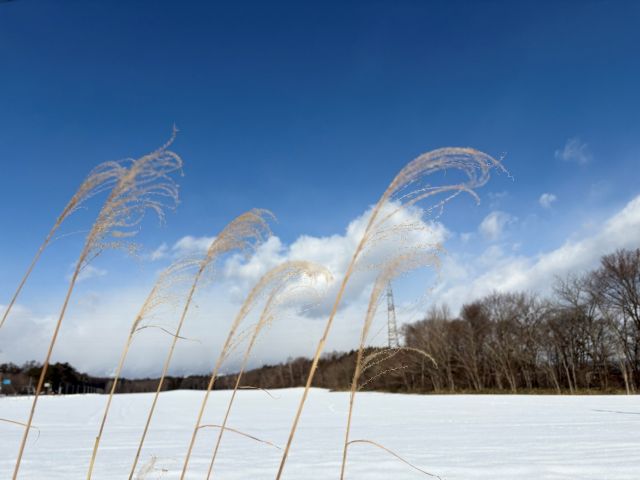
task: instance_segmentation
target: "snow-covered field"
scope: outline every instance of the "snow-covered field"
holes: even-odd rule
[[[631,396],[429,396],[363,393],[357,398],[353,438],[366,438],[383,444],[422,468],[449,480],[487,479],[522,480],[554,479],[635,480],[640,479],[640,398]],[[98,395],[42,397],[34,424],[40,429],[40,436],[34,433],[28,442],[20,479],[84,479],[92,445],[106,397]],[[291,479],[338,479],[348,394],[315,389],[310,396],[284,477]],[[156,470],[145,478],[178,478],[197,408],[204,393],[195,391],[176,391],[162,394],[143,455],[141,465],[156,455]],[[94,479],[123,479],[127,476],[151,397],[148,393],[116,396],[96,465]],[[274,399],[261,391],[241,391],[228,426],[280,445],[284,444],[301,389],[273,390]],[[227,432],[213,477],[223,479],[274,479],[281,454],[276,448]],[[365,444],[354,444],[350,450],[347,476],[351,479],[399,479],[426,478],[395,459],[387,453]],[[0,479],[10,478],[21,433],[21,427],[0,422]],[[188,478],[204,478],[216,431],[208,429],[201,431]],[[0,417],[21,420],[27,417],[30,398],[0,398]],[[230,392],[214,392],[204,423],[218,423]]]

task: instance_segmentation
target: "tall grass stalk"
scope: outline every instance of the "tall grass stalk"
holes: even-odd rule
[[[87,474],[87,480],[91,479],[100,443],[113,399],[124,364],[133,341],[136,334],[140,329],[140,325],[145,318],[160,305],[164,303],[172,303],[172,288],[182,279],[187,276],[189,271],[199,264],[198,260],[193,258],[183,258],[176,261],[159,274],[158,279],[141,307],[132,324],[113,377],[110,390],[97,435],[95,440],[89,467]]]
[[[263,329],[272,323],[275,316],[277,306],[296,298],[301,292],[300,280],[304,277],[310,281],[313,286],[319,279],[326,285],[332,280],[332,276],[326,268],[309,262],[301,261],[291,261],[274,268],[271,272],[266,274],[274,283],[270,291],[266,302],[259,319],[252,331],[252,333],[244,352],[241,364],[232,393],[227,406],[222,424],[214,448],[207,475],[207,480],[211,477],[214,465],[219,449],[224,431],[228,429],[226,425],[244,373],[254,346]]]
[[[220,256],[235,250],[245,251],[256,248],[270,233],[267,219],[274,216],[266,210],[255,209],[241,215],[228,224],[213,241],[209,247],[205,256],[201,259],[190,288],[169,349],[166,356],[161,374],[138,446],[129,476],[129,480],[133,478],[135,471],[157,403],[180,333],[189,310],[195,293],[204,274],[215,262]]]
[[[388,453],[394,457],[401,462],[405,464],[415,470],[427,476],[442,480],[440,476],[434,474],[426,471],[407,461],[407,460],[388,448],[376,442],[370,440],[364,439],[357,439],[349,441],[349,445],[356,444],[366,444],[374,446]]]
[[[121,174],[123,167],[122,162],[110,161],[101,164],[92,170],[72,197],[58,217],[37,251],[10,300],[0,320],[0,329],[4,325],[20,294],[24,286],[44,251],[53,240],[56,233],[65,220],[81,206],[85,201],[94,196],[113,187]]]
[[[273,310],[274,305],[278,299],[278,295],[291,279],[305,275],[311,278],[329,274],[324,268],[308,262],[300,261],[290,261],[273,268],[265,274],[261,278],[248,295],[233,321],[228,332],[227,336],[216,361],[204,396],[197,417],[185,459],[180,479],[184,479],[197,435],[201,427],[202,418],[210,395],[222,364],[237,345],[238,337],[237,332],[242,323],[258,301],[266,295],[268,299],[263,315],[259,322],[263,322],[262,327]],[[251,348],[255,342],[256,335],[255,330],[250,343]],[[226,424],[226,419],[220,431],[223,432]],[[245,353],[245,359],[248,359],[249,351]]]
[[[492,168],[503,170],[501,164],[491,156],[470,148],[443,148],[426,153],[413,160],[401,170],[384,192],[373,209],[362,237],[356,248],[345,273],[314,355],[303,393],[293,420],[288,438],[276,476],[277,480],[282,476],[294,436],[316,372],[319,360],[324,348],[347,285],[352,275],[357,262],[370,241],[398,211],[427,199],[438,196],[445,197],[435,203],[426,211],[431,211],[442,206],[461,193],[466,192],[479,201],[474,189],[484,185],[489,179]],[[443,186],[421,185],[421,181],[426,177],[437,172],[447,172],[453,169],[460,172],[467,178],[461,182]],[[398,204],[388,213],[381,213],[381,209],[395,200]]]
[[[279,450],[283,449],[274,443],[260,438],[242,431],[226,426],[224,430],[231,432],[249,439],[262,444],[270,446]],[[222,429],[222,425],[212,424],[204,424],[199,426],[199,429],[209,428],[213,428]]]
[[[366,356],[364,355],[370,332],[380,301],[391,280],[401,274],[420,267],[430,265],[439,265],[439,260],[437,254],[440,245],[434,245],[430,247],[424,246],[419,246],[404,253],[393,256],[381,271],[374,283],[361,333],[358,351],[356,357],[355,368],[351,384],[348,413],[342,459],[340,479],[344,480],[348,448],[350,444],[350,434],[356,393],[364,386],[360,381],[362,376],[367,369],[379,364],[394,355],[401,347],[391,349],[391,354],[386,350],[376,351]],[[433,358],[424,352],[419,352],[434,362]],[[407,350],[416,351],[412,348]],[[379,374],[372,378],[377,378]]]
[[[121,246],[122,239],[134,235],[147,210],[153,210],[163,221],[165,208],[177,203],[178,189],[170,174],[181,168],[183,162],[178,155],[168,149],[175,136],[175,131],[170,141],[157,150],[136,160],[131,160],[121,163],[115,171],[117,180],[113,182],[113,187],[101,209],[96,220],[88,234],[72,275],[49,345],[39,378],[27,423],[22,438],[13,474],[13,480],[17,478],[30,428],[37,405],[38,399],[43,386],[53,349],[75,285],[81,270],[105,248]],[[104,242],[107,234],[115,239],[110,242]]]

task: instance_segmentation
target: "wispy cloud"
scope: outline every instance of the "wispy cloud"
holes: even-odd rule
[[[215,240],[214,236],[210,237],[204,236],[200,237],[196,237],[188,235],[181,238],[172,246],[171,250],[176,255],[187,255],[197,253],[202,253],[206,252],[210,245]]]
[[[563,148],[555,151],[555,158],[563,161],[576,163],[580,165],[585,165],[593,160],[593,156],[587,143],[581,141],[580,137],[572,137],[567,140]]]
[[[555,194],[549,193],[544,193],[540,196],[539,200],[539,204],[544,208],[548,208],[547,209],[551,207],[553,203],[557,201],[557,197]]]
[[[160,246],[153,251],[149,256],[150,261],[156,261],[167,257],[169,252],[169,247],[164,241]]]
[[[464,272],[457,277],[446,278],[434,294],[436,300],[449,303],[454,309],[459,308],[462,303],[496,291],[515,291],[524,290],[543,293],[547,293],[555,277],[562,277],[570,273],[576,273],[596,265],[600,257],[619,248],[636,248],[640,243],[640,195],[628,203],[625,207],[597,226],[591,236],[581,235],[579,240],[568,240],[558,248],[532,256],[519,255],[498,249],[492,246],[479,256],[471,259],[450,256],[446,261],[452,264],[445,267],[445,272]]]
[[[487,239],[493,241],[499,239],[508,225],[513,223],[517,220],[514,216],[502,211],[493,211],[484,218],[479,227],[480,233]]]
[[[506,191],[501,191],[499,192],[489,192],[488,195],[489,203],[489,207],[493,209],[499,208],[502,203],[509,198],[509,193]]]
[[[101,277],[106,276],[108,272],[104,269],[99,268],[90,264],[83,267],[78,276],[77,282],[80,282],[88,280],[92,278]],[[66,278],[69,280],[71,279],[71,274],[68,274]],[[72,267],[75,268],[75,265]]]
[[[154,250],[143,258],[147,259],[145,260],[156,261],[170,258],[174,258],[196,254],[204,254],[207,250],[215,238],[206,236],[197,237],[195,236],[187,235],[176,241],[171,248],[165,241]]]

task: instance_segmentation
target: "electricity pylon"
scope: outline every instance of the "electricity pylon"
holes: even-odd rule
[[[395,307],[393,293],[390,281],[387,286],[387,298],[388,320],[388,342],[389,348],[399,348],[399,340],[397,328]]]

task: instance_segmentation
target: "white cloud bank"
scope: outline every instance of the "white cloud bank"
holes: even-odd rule
[[[227,258],[211,285],[207,281],[198,292],[182,335],[198,341],[180,343],[172,372],[179,373],[207,372],[226,333],[227,325],[234,316],[249,291],[267,271],[287,260],[306,260],[325,266],[334,276],[324,299],[303,314],[291,311],[277,321],[256,350],[255,363],[280,361],[289,356],[311,355],[321,332],[323,324],[356,247],[362,237],[371,213],[371,209],[349,223],[344,233],[321,237],[302,235],[289,245],[276,236],[269,238],[248,258],[238,254]],[[138,284],[122,290],[100,293],[78,294],[66,319],[54,353],[54,360],[68,361],[82,370],[98,374],[108,374],[117,359],[118,350],[125,340],[130,324],[147,293]],[[423,221],[421,209],[410,208],[399,211],[387,226],[389,230],[366,249],[349,283],[328,349],[351,349],[357,340],[362,317],[367,304],[370,287],[377,274],[375,265],[409,245],[436,245],[442,243],[449,233],[441,223]],[[55,315],[39,315],[22,306],[10,318],[5,329],[0,332],[0,361],[20,362],[41,357],[54,324]],[[147,329],[136,337],[125,374],[132,375],[156,375],[166,350],[161,346],[171,340],[157,329]],[[162,244],[148,259],[154,260],[205,251],[214,238],[185,236],[170,247]],[[179,312],[178,305],[174,310],[158,313],[151,322],[171,330]]]
[[[444,282],[438,286],[434,294],[436,301],[450,303],[455,309],[465,302],[496,291],[514,291],[523,290],[544,293],[548,292],[555,277],[561,277],[573,272],[580,272],[597,264],[601,256],[619,248],[640,248],[640,195],[604,222],[596,229],[596,233],[577,240],[568,240],[558,248],[530,257],[508,253],[499,247],[493,246],[486,250],[484,254],[472,261],[453,256],[447,258],[443,273]]]
[[[276,236],[269,239],[248,259],[237,256],[228,258],[221,271],[221,277],[198,292],[191,312],[185,324],[183,336],[196,340],[179,342],[172,368],[172,374],[188,374],[208,371],[226,334],[226,330],[248,290],[266,270],[285,260],[304,259],[325,265],[334,274],[334,282],[329,288],[325,302],[312,312],[303,315],[294,311],[283,311],[255,349],[253,365],[282,361],[290,356],[311,355],[321,334],[327,312],[353,252],[366,225],[369,211],[350,222],[344,233],[321,237],[302,235],[288,245]],[[600,256],[618,248],[634,248],[640,246],[640,195],[601,224],[594,234],[566,241],[558,248],[532,256],[520,255],[510,246],[494,243],[480,255],[474,257],[455,252],[444,257],[440,282],[429,293],[428,302],[448,302],[455,311],[462,303],[494,291],[528,290],[546,293],[555,276],[583,270],[596,264]],[[82,370],[97,374],[107,374],[112,371],[132,321],[150,286],[124,286],[111,292],[78,294],[73,301],[54,352],[54,361],[68,361]],[[374,244],[352,279],[325,350],[348,350],[356,345],[372,282],[376,274],[375,268],[369,268],[398,247],[398,238],[391,236]],[[0,362],[12,361],[41,360],[54,324],[57,304],[48,311],[36,312],[19,305],[0,332]],[[136,336],[125,371],[128,376],[157,375],[171,338],[155,329],[147,329]],[[411,242],[431,243],[444,241],[449,233],[441,223],[422,223],[418,209],[402,212],[397,221],[415,223],[423,228],[412,233]],[[188,250],[205,248],[211,241],[210,237],[185,237],[176,244]],[[150,320],[171,329],[178,315],[179,305]],[[497,219],[485,224],[487,234],[496,236],[506,223]],[[384,326],[384,308],[379,319]],[[227,368],[233,369],[233,358]],[[492,212],[493,218],[500,213]]]

